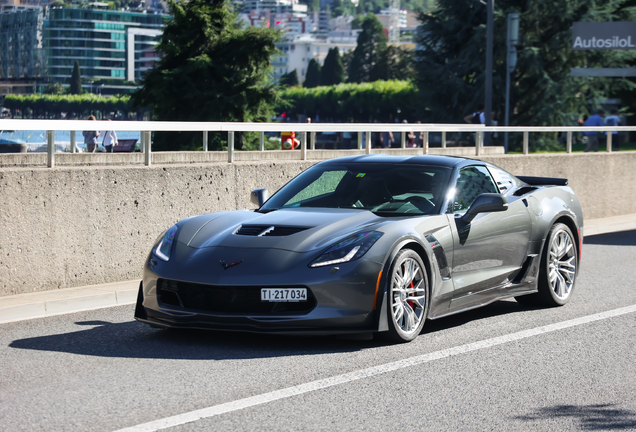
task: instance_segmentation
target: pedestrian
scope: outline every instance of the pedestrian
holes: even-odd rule
[[[480,103],[476,112],[471,113],[464,117],[464,121],[467,123],[472,124],[485,124],[485,120],[484,105]]]
[[[579,143],[584,144],[587,142],[587,138],[585,138],[582,132],[576,134],[575,138],[574,138],[576,143]],[[577,122],[578,126],[582,127],[587,119],[588,119],[588,115],[583,115],[583,116],[579,118]]]
[[[415,147],[423,147],[424,139],[424,132],[420,131],[416,132],[415,133]],[[417,124],[421,124],[421,121],[417,121]]]
[[[112,154],[114,146],[118,145],[118,139],[115,131],[104,131],[103,146],[105,147],[105,151]],[[110,117],[107,121],[111,121]]]
[[[343,148],[346,149],[350,149],[357,148],[357,144],[355,147],[353,144],[354,133],[353,133],[349,131],[345,131],[342,133],[343,143]],[[349,119],[347,123],[353,123],[353,119]]]
[[[407,134],[406,141],[407,139],[406,146],[407,147],[412,148],[416,147],[416,135],[413,131],[409,131]]]
[[[83,131],[84,143],[86,144],[87,152],[94,153],[97,147],[97,139],[100,135],[99,131]],[[96,121],[96,119],[94,115],[89,115],[88,120]]]
[[[464,122],[471,124],[486,124],[485,117],[484,104],[480,103],[477,111],[464,117]],[[473,137],[476,143],[477,137],[476,139],[477,134],[473,132]],[[494,112],[491,112],[491,121],[494,116]]]
[[[381,137],[381,141],[383,149],[384,148],[390,148],[394,142],[394,137],[392,132],[382,132]]]
[[[599,141],[599,136],[601,137],[605,136],[603,132],[589,131],[584,131],[583,135],[587,136],[588,142],[584,152],[588,152],[591,150],[598,153]],[[587,127],[594,126],[604,126],[603,118],[604,112],[601,108],[596,114],[592,115],[585,121],[583,126]]]
[[[618,110],[614,108],[611,111],[609,116],[605,117],[604,122],[606,126],[621,126],[621,120],[618,114]],[[620,151],[620,141],[618,138],[618,131],[612,131],[612,151]]]

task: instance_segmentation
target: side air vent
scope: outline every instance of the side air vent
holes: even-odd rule
[[[516,196],[522,196],[532,192],[536,190],[537,189],[536,187],[526,186],[527,187],[522,187],[515,191],[513,195]]]
[[[256,225],[243,225],[236,231],[235,235],[256,236],[286,236],[294,234],[308,229],[308,227],[284,226]]]

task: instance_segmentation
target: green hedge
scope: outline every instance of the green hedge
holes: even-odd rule
[[[311,88],[293,87],[282,89],[279,95],[281,102],[276,108],[279,113],[285,111],[293,119],[300,114],[309,116],[315,119],[318,114],[321,121],[393,122],[395,118],[412,122],[417,121],[415,109],[418,93],[416,86],[410,82],[393,80],[358,84],[343,84]],[[43,117],[46,112],[49,117],[59,117],[60,112],[72,112],[81,114],[99,111],[105,113],[120,111],[125,112],[132,111],[129,95],[107,97],[93,94],[71,95],[60,95],[35,94],[31,95],[6,95],[3,107],[13,110],[19,109],[22,113],[30,109],[35,117]]]
[[[39,117],[46,113],[58,117],[61,112],[68,112],[80,113],[100,111],[106,113],[120,111],[126,112],[131,110],[130,95],[107,97],[93,94],[71,95],[49,95],[45,94],[15,95],[11,94],[6,96],[4,100],[4,107],[13,110],[19,110],[23,113],[27,110],[32,110],[35,117]]]
[[[395,118],[412,122],[417,120],[415,107],[418,95],[417,87],[410,81],[378,81],[370,83],[353,84],[349,83],[333,86],[309,88],[295,87],[286,88],[280,93],[281,103],[278,108],[279,112],[285,111],[292,115],[304,114],[313,118],[318,114],[321,121],[344,121],[353,120],[357,122],[393,122]]]

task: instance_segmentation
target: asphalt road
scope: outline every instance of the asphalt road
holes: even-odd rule
[[[186,332],[153,329],[132,320],[133,306],[123,306],[0,325],[0,431],[111,431],[130,427],[134,430],[157,430],[157,426],[173,424],[168,431],[319,430],[421,430],[504,431],[636,430],[636,230],[586,238],[581,269],[571,303],[562,308],[534,309],[518,305],[514,300],[498,302],[479,310],[427,323],[424,333],[411,344],[391,345],[375,340],[349,340],[330,337],[298,338],[198,331]],[[191,418],[187,413],[204,410]]]

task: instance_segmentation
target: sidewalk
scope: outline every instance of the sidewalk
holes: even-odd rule
[[[588,220],[584,221],[584,236],[589,236],[614,232],[633,230],[636,229],[636,214],[625,215],[612,217]]]
[[[140,280],[128,281],[57,290],[0,297],[0,323],[22,320],[107,307],[132,304],[136,301]],[[626,215],[585,221],[584,230],[584,235],[588,236],[636,229],[636,214]]]
[[[14,295],[12,296],[0,297],[0,323],[15,321],[94,309],[136,303],[140,280],[129,281],[62,289],[58,290]]]

